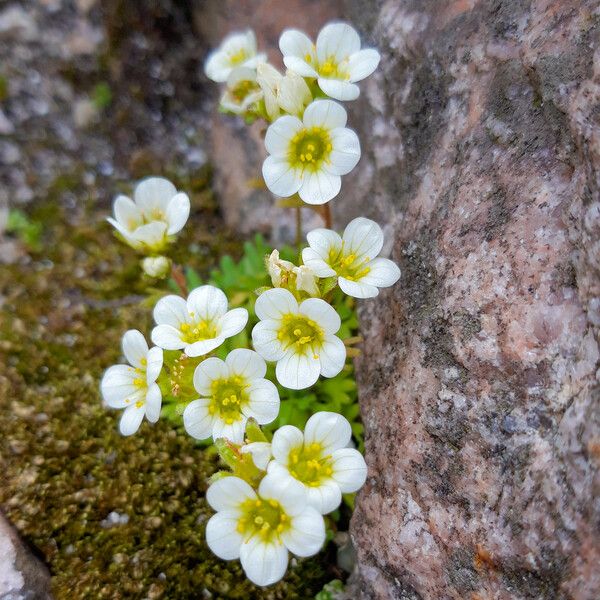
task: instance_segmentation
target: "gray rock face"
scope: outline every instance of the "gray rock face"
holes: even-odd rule
[[[358,127],[364,155],[350,185],[333,203],[339,222],[363,213],[387,225],[394,239],[392,256],[403,270],[401,282],[372,301],[362,303],[360,313],[365,341],[358,376],[370,477],[357,502],[351,530],[359,555],[354,597],[424,599],[591,599],[600,597],[597,484],[600,455],[598,345],[600,278],[600,63],[597,3],[566,0],[541,2],[460,0],[449,2],[398,0],[386,2],[351,2],[350,18],[364,29],[383,53],[379,72],[363,84],[361,98],[351,106],[349,122]]]
[[[0,513],[0,597],[4,600],[51,600],[50,589],[50,576],[45,566],[35,557],[31,553],[5,518]]]

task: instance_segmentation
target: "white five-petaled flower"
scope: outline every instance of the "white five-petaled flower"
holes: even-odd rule
[[[350,222],[341,237],[336,232],[326,229],[316,229],[308,233],[307,238],[309,246],[302,251],[303,262],[312,269],[317,276],[323,278],[337,276],[339,285],[344,293],[357,298],[370,298],[378,295],[379,288],[392,286],[400,277],[400,269],[393,261],[378,256],[382,248],[384,240],[383,232],[378,224],[371,220],[361,217]]]
[[[346,356],[346,347],[335,334],[339,330],[341,323],[338,313],[326,301],[316,298],[309,298],[298,304],[292,293],[283,288],[275,288],[263,292],[258,298],[255,305],[256,314],[260,320],[253,329],[252,334],[253,344],[258,353],[267,361],[277,361],[276,376],[280,384],[291,389],[303,389],[313,385],[321,374],[325,377],[333,377],[341,371],[344,365]]]
[[[307,505],[305,493],[301,486],[289,482],[283,483],[267,474],[261,481],[257,492],[245,481],[235,476],[225,477],[214,482],[207,491],[207,502],[218,512],[209,519],[206,529],[206,537],[209,548],[219,557],[226,560],[239,559],[248,578],[257,585],[265,586],[277,582],[284,576],[288,564],[289,552],[301,557],[312,556],[320,550],[325,540],[325,528],[323,518],[312,506]]]
[[[304,79],[299,75],[291,71],[287,72],[285,76],[281,75],[270,63],[260,63],[257,68],[257,81],[264,94],[265,110],[270,120],[274,120],[279,117],[282,111],[290,115],[301,116],[306,106],[311,102],[313,98],[309,88]]]
[[[161,250],[168,244],[169,238],[181,230],[189,217],[190,203],[188,196],[182,192],[178,192],[173,184],[164,178],[156,177],[151,177],[141,181],[135,188],[133,201],[124,195],[120,195],[115,199],[113,207],[114,218],[107,218],[108,222],[120,233],[128,244],[134,248],[143,251],[156,252]]]
[[[228,311],[227,297],[222,290],[210,285],[203,285],[193,290],[186,300],[179,296],[169,295],[159,300],[155,306],[153,315],[157,325],[151,332],[152,341],[158,346],[166,350],[174,350],[183,349],[189,357],[197,357],[206,354],[221,345],[225,339],[234,336],[245,327],[248,317],[247,309],[239,308]]]
[[[220,103],[222,108],[235,114],[241,115],[245,113],[263,98],[263,92],[257,82],[256,70],[246,67],[238,67],[232,70],[227,80],[227,86]]]
[[[350,172],[357,164],[361,154],[359,141],[355,132],[345,127],[347,120],[346,110],[339,104],[330,100],[316,100],[309,105],[304,112],[302,120],[297,117],[288,115],[279,118],[269,126],[265,139],[265,145],[269,155],[263,163],[262,171],[265,182],[270,191],[279,196],[288,197],[297,193],[304,202],[315,205],[324,204],[336,196],[341,188],[341,176]]]
[[[196,439],[205,439],[211,436],[215,439],[225,438],[237,444],[243,443],[247,419],[253,417],[260,425],[272,422],[278,415],[280,403],[279,395],[276,386],[270,381],[265,379],[266,367],[265,361],[255,352],[241,347],[230,352],[224,361],[214,357],[206,359],[197,366],[193,377],[194,387],[201,397],[189,403],[183,414],[184,425],[187,432]]]
[[[124,355],[131,366],[122,364],[111,366],[105,373],[101,382],[101,390],[105,403],[112,408],[121,408],[125,409],[120,421],[120,431],[122,435],[131,435],[137,431],[145,414],[148,421],[154,423],[159,419],[162,397],[159,386],[155,383],[160,373],[163,362],[163,352],[161,348],[155,347],[149,349],[144,336],[137,330],[128,330],[122,338],[122,347]]]
[[[343,493],[355,492],[365,483],[367,472],[366,464],[361,454],[355,449],[347,447],[351,437],[351,425],[342,415],[330,412],[318,412],[309,418],[303,433],[294,426],[286,425],[278,429],[274,435],[271,448],[274,458],[268,466],[268,474],[276,477],[283,482],[292,479],[299,482],[306,488],[308,502],[323,515],[335,510],[339,506]]]
[[[213,51],[208,57],[205,64],[205,73],[207,77],[216,82],[226,82],[233,68],[240,67],[255,68],[260,62],[264,62],[267,57],[263,54],[258,54],[255,33],[251,30],[247,30],[243,32],[234,32],[224,38],[219,48]]]
[[[330,97],[343,101],[356,99],[361,93],[356,83],[372,74],[379,64],[380,56],[376,49],[362,49],[359,35],[350,25],[343,23],[330,23],[323,28],[318,35],[316,45],[303,33],[297,30],[287,30],[282,33],[279,43],[286,67],[305,77],[316,78],[320,89]]]

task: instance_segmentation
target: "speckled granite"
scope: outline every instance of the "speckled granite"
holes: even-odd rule
[[[597,484],[600,455],[598,360],[600,310],[600,54],[598,50],[598,4],[590,1],[430,1],[351,2],[351,16],[384,53],[379,72],[364,84],[362,98],[352,105],[350,122],[359,126],[364,155],[343,196],[333,201],[338,223],[362,213],[383,222],[394,239],[392,255],[404,271],[400,284],[361,306],[362,331],[365,341],[358,369],[370,477],[357,502],[351,530],[358,550],[358,572],[354,579],[353,598],[457,600],[562,599],[591,600],[600,597]]]

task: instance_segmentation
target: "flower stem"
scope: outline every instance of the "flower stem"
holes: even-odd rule
[[[328,229],[332,229],[333,226],[332,215],[329,203],[327,203],[323,205],[323,215],[325,223],[325,227]]]
[[[171,270],[171,276],[174,281],[178,287],[183,297],[187,297],[188,291],[185,275],[181,266],[174,263],[173,262]]]
[[[302,212],[300,207],[296,207],[295,212],[296,210],[296,244],[299,254],[301,250],[302,234]]]

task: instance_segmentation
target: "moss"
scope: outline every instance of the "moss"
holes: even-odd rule
[[[281,583],[265,590],[254,587],[245,579],[237,561],[225,563],[212,555],[204,543],[204,529],[211,512],[204,498],[208,477],[217,467],[215,455],[205,454],[190,438],[177,432],[164,420],[152,426],[145,422],[137,435],[123,439],[117,432],[118,413],[102,409],[97,386],[103,370],[120,359],[119,338],[130,326],[148,331],[150,311],[141,305],[143,285],[135,253],[113,242],[112,231],[102,222],[105,215],[83,205],[75,215],[62,210],[55,200],[39,206],[32,217],[44,220],[43,252],[26,256],[20,264],[0,268],[0,465],[3,475],[0,503],[4,512],[49,565],[53,578],[53,590],[57,598],[200,598],[311,598],[329,578],[323,556],[298,562]],[[208,270],[221,248],[236,249],[236,245],[222,230],[215,209],[193,216],[180,247],[196,249],[191,260],[202,272]],[[74,181],[60,181],[52,189],[57,198]],[[122,521],[111,525],[109,515],[114,512]],[[211,195],[204,189],[197,188],[194,196]]]

